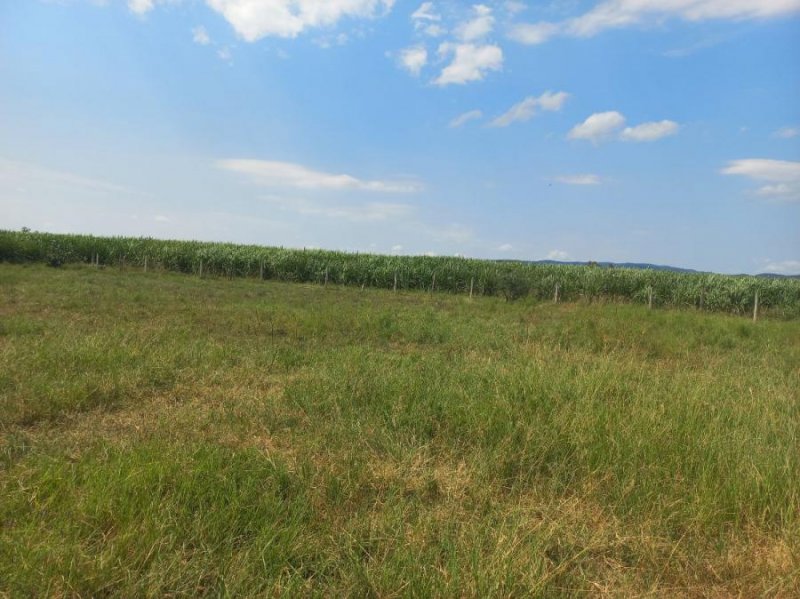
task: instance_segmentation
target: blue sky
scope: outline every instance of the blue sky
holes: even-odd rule
[[[0,5],[0,228],[214,240],[385,253],[455,255],[492,258],[595,260],[652,262],[730,273],[800,273],[800,0],[558,0],[538,2],[469,2],[382,0],[21,0]]]

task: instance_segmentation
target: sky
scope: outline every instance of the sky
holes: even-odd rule
[[[0,228],[218,241],[394,254],[428,254],[500,259],[650,262],[724,273],[800,273],[800,0],[565,0],[481,2],[377,0],[0,0]]]

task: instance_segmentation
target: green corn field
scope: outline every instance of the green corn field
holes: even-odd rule
[[[788,318],[800,316],[800,281],[795,279],[674,272],[648,269],[609,268],[470,259],[456,257],[394,256],[191,241],[176,241],[145,238],[103,237],[32,232],[0,231],[0,261],[18,263],[43,262],[55,265],[84,263],[124,268],[135,267],[195,274],[202,276],[249,277],[285,281],[369,287],[388,289],[437,291],[458,294],[501,295],[511,300],[528,296],[539,300],[556,299],[563,301],[598,300],[649,303],[657,307],[687,307],[736,314],[750,314],[758,300],[759,309],[773,316]]]

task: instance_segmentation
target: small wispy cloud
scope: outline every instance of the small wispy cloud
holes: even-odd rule
[[[422,69],[428,62],[428,53],[424,46],[414,46],[405,49],[400,52],[399,59],[400,66],[414,76],[419,76]]]
[[[588,140],[595,143],[611,138],[625,125],[625,117],[620,113],[616,111],[606,111],[608,112],[596,113],[591,115],[583,122],[574,126],[566,136],[570,139]]]
[[[649,142],[658,140],[675,134],[679,131],[679,126],[676,122],[669,120],[664,120],[656,122],[649,122],[638,125],[634,127],[626,127],[619,136],[623,141],[644,142]]]
[[[795,202],[800,201],[800,162],[768,159],[742,159],[733,161],[721,170],[721,174],[742,176],[767,184],[753,191],[756,195],[765,199],[776,201]]]
[[[570,185],[585,186],[598,185],[602,182],[600,177],[595,174],[575,174],[573,175],[563,175],[555,177],[555,181],[564,184]]]
[[[570,254],[567,251],[555,249],[550,251],[546,256],[545,259],[549,260],[562,261],[568,260],[570,258]]]
[[[450,121],[449,126],[451,128],[459,128],[471,121],[481,119],[483,115],[482,111],[478,110],[472,110],[461,114]]]
[[[203,26],[199,26],[192,29],[193,39],[194,43],[201,45],[208,45],[211,43],[211,39],[206,30]]]
[[[772,136],[776,138],[783,139],[789,139],[794,138],[800,136],[800,127],[794,127],[786,126],[788,127],[783,127],[773,132]]]
[[[800,12],[800,2],[796,0],[760,0],[756,2],[744,0],[606,0],[595,4],[590,10],[576,17],[555,22],[518,23],[511,31],[509,37],[523,44],[541,44],[558,35],[581,38],[591,37],[608,30],[647,25],[673,19],[679,19],[690,22],[698,22],[710,20],[760,20],[785,16]]]
[[[351,190],[390,193],[412,193],[421,190],[421,185],[416,181],[365,180],[346,174],[333,174],[315,170],[299,164],[286,162],[251,159],[225,159],[217,162],[216,166],[221,169],[245,175],[259,185],[270,187],[294,188],[310,190]]]
[[[555,93],[547,91],[538,97],[530,96],[518,103],[514,105],[501,115],[495,118],[490,124],[493,127],[506,127],[515,122],[524,122],[529,120],[535,116],[538,109],[549,111],[556,111],[560,110],[570,95],[564,91]]]
[[[473,17],[457,26],[455,30],[455,34],[462,42],[474,42],[482,39],[492,32],[495,20],[491,8],[483,4],[477,4],[472,6]]]
[[[345,204],[304,198],[289,198],[278,196],[265,196],[262,200],[281,210],[305,216],[320,217],[330,219],[338,219],[353,222],[370,222],[405,219],[414,213],[414,207],[408,204],[383,202],[368,202],[360,204],[349,203]]]
[[[796,275],[800,274],[800,260],[787,260],[783,261],[774,261],[768,262],[764,268],[764,271],[769,273],[789,275]]]
[[[585,121],[574,126],[567,135],[568,139],[582,139],[590,141],[595,144],[613,139],[618,139],[623,141],[640,143],[656,141],[675,134],[680,130],[679,123],[669,120],[646,122],[635,126],[625,127],[626,119],[622,114],[616,111],[605,112],[592,114]]]
[[[463,84],[482,80],[491,71],[497,71],[501,69],[503,64],[503,51],[499,46],[490,44],[456,43],[446,42],[439,46],[438,53],[441,58],[452,56],[450,63],[443,69],[438,77],[432,82],[442,87],[453,84]]]

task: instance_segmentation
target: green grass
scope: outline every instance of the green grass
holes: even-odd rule
[[[196,278],[178,274],[0,265],[0,596],[434,596],[795,597],[800,587],[800,321],[735,317],[614,303],[505,302],[501,299],[270,282]]]

